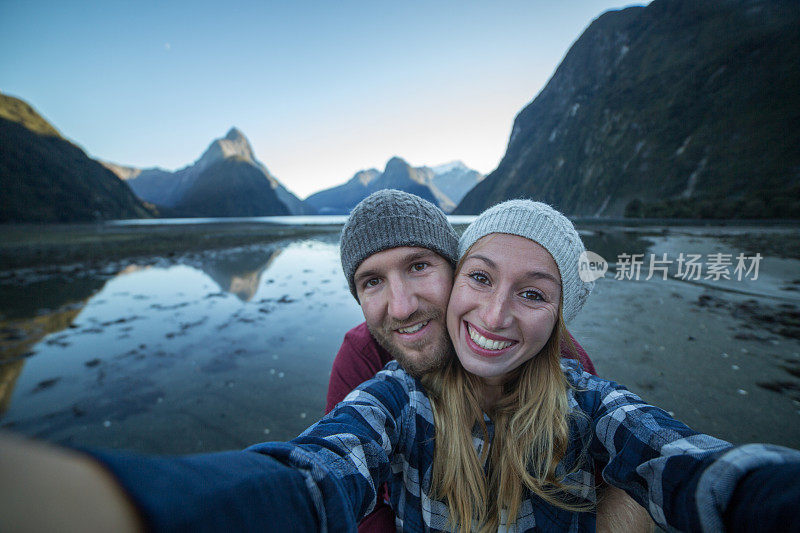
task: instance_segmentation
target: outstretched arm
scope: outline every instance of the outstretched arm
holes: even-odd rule
[[[0,441],[0,491],[3,495],[0,499],[0,531],[103,531],[132,532],[144,530],[144,525],[135,507],[116,480],[101,466],[82,454],[37,442],[24,440],[9,434],[1,434]]]
[[[762,474],[773,469],[790,473],[789,478],[800,475],[800,451],[766,444],[754,444],[735,446],[710,436],[695,432],[660,409],[646,404],[640,398],[623,387],[596,379],[587,379],[582,382],[588,396],[594,395],[599,403],[592,417],[594,438],[591,449],[595,459],[608,465],[603,469],[603,477],[610,483],[622,488],[648,509],[655,521],[662,527],[684,530],[717,530],[746,531],[742,517],[756,517],[766,507],[774,520],[790,522],[800,503],[800,489],[791,490],[787,497],[775,498],[785,487],[785,481]],[[753,519],[757,531],[772,530]],[[765,485],[762,490],[756,490],[759,486],[752,476]]]
[[[173,457],[157,457],[114,452],[92,451],[93,456],[5,434],[0,437],[0,531],[17,531],[135,532],[144,531],[281,531],[312,532],[318,530],[317,515],[302,473],[265,455],[244,451]],[[355,519],[337,516],[343,526],[355,524]],[[113,468],[113,475],[103,465]]]
[[[370,387],[290,443],[261,443],[246,450],[187,456],[163,457],[93,450],[84,454],[4,436],[0,441],[0,530],[133,531],[148,530],[163,531],[316,531],[323,527],[330,531],[349,531],[355,528],[358,519],[374,507],[379,486],[391,476],[388,457],[397,445],[408,394],[396,381],[389,383],[375,380]],[[407,432],[413,440],[413,427]]]

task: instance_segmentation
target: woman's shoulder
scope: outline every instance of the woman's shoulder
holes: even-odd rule
[[[566,379],[572,387],[579,390],[588,389],[594,390],[605,387],[608,382],[586,371],[578,360],[563,358],[560,361],[562,371]]]
[[[592,374],[584,370],[578,361],[567,359],[561,359],[561,365],[562,371],[569,385],[569,391],[573,406],[577,405],[587,413],[592,413],[603,404],[613,402],[615,398],[619,400],[636,398],[637,402],[642,401],[630,392],[627,388],[615,382],[607,380]]]

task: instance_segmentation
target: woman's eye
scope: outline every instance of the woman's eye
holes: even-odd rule
[[[411,271],[415,272],[419,272],[423,270],[428,267],[427,263],[416,263],[411,266]]]
[[[537,301],[544,301],[544,298],[539,292],[531,290],[526,290],[519,294],[524,298],[528,300]]]
[[[480,272],[474,272],[467,275],[478,283],[483,284],[489,284],[489,278],[484,274]]]

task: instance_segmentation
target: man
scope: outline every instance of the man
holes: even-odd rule
[[[353,209],[341,235],[341,262],[351,292],[361,306],[365,322],[348,331],[333,363],[327,397],[326,414],[359,384],[371,378],[391,360],[395,358],[410,375],[418,376],[442,363],[452,350],[444,321],[457,259],[458,237],[442,211],[429,202],[409,193],[393,190],[381,190],[367,197]],[[598,512],[598,529],[609,531],[650,531],[653,523],[644,510],[621,490],[607,486]],[[384,501],[378,503],[373,513],[363,519],[358,530],[362,533],[370,533],[394,529],[394,514],[388,503],[388,488],[383,488]],[[596,376],[593,364],[581,346],[570,336],[583,367]],[[566,345],[561,354],[571,357]]]

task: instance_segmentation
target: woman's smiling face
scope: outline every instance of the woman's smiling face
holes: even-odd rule
[[[479,239],[467,253],[455,278],[447,313],[447,327],[459,359],[466,371],[484,378],[489,385],[501,384],[507,374],[537,354],[546,344],[557,321],[561,296],[561,283],[558,269],[551,255],[540,245],[526,238],[513,235],[494,233]]]

